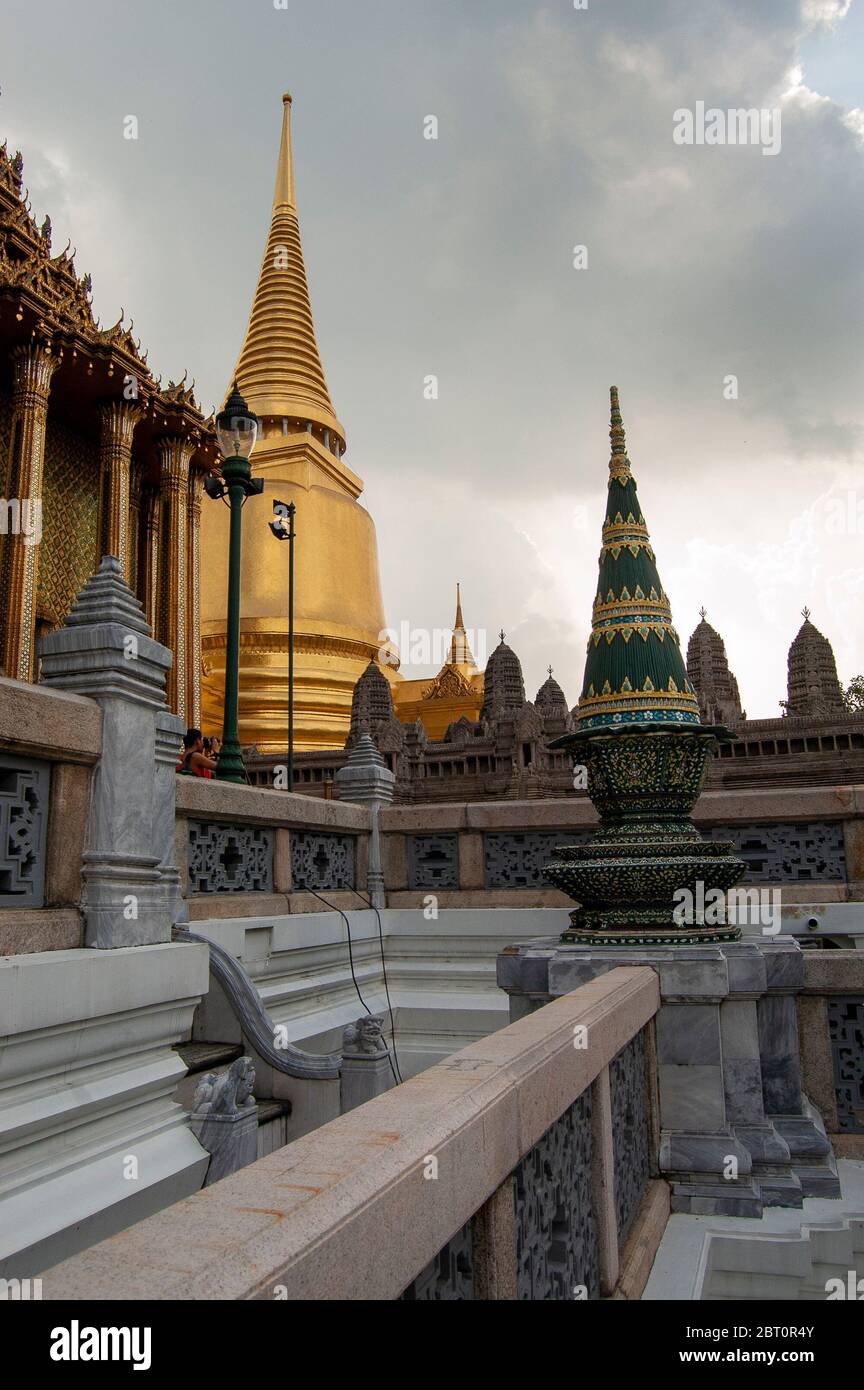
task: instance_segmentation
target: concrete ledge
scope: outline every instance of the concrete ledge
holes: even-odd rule
[[[485,1039],[382,1096],[234,1175],[49,1271],[42,1278],[46,1299],[107,1300],[271,1299],[277,1286],[289,1300],[393,1300],[440,1249],[493,1195],[523,1157],[659,1007],[659,988],[653,970],[620,969]],[[588,1028],[589,1047],[579,1050],[573,1046],[574,1027]],[[438,1159],[438,1181],[423,1177],[430,1154]]]
[[[565,894],[553,889],[511,889],[437,890],[431,889],[391,892],[387,893],[387,906],[393,909],[422,909],[430,897],[436,898],[440,910],[461,909],[492,909],[496,908],[523,909],[564,909],[560,926],[562,932],[569,924],[569,915],[575,905]]]
[[[0,677],[0,748],[26,756],[65,762],[95,763],[101,753],[102,737],[102,713],[96,702],[88,698],[57,690]]]
[[[0,957],[35,953],[72,950],[83,946],[83,920],[79,912],[74,908],[42,909],[10,909],[0,910]]]
[[[238,821],[291,827],[300,829],[340,831],[357,834],[369,833],[371,815],[366,807],[266,789],[239,785],[194,777],[178,776],[176,780],[176,806],[178,816],[196,819],[223,821]]]
[[[671,1189],[664,1179],[655,1179],[650,1182],[631,1231],[620,1256],[620,1275],[615,1291],[611,1297],[615,1300],[639,1301],[646,1286],[671,1213]]]
[[[355,892],[322,890],[323,902],[311,893],[301,891],[284,894],[274,894],[249,892],[216,894],[208,893],[194,894],[186,899],[190,922],[201,922],[213,919],[261,918],[266,917],[279,918],[285,916],[319,914],[327,910],[325,903],[348,913],[364,909],[362,900]]]
[[[805,952],[804,957],[804,993],[817,995],[838,993],[845,995],[864,994],[864,952],[856,950],[820,950]]]
[[[418,834],[448,830],[559,829],[589,830],[597,826],[597,815],[586,794],[559,799],[550,798],[534,801],[502,801],[467,803],[431,803],[418,806],[393,806],[381,813],[382,832],[394,834]],[[730,822],[825,820],[853,820],[864,815],[864,788],[852,786],[828,786],[746,790],[728,789],[703,792],[697,804],[694,817],[697,825],[705,827]]]

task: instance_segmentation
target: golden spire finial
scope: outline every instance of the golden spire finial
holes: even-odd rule
[[[613,385],[610,389],[611,411],[611,423],[610,436],[612,447],[610,466],[611,475],[622,483],[628,481],[631,477],[629,460],[627,454],[626,439],[620,407],[618,387]]]
[[[292,98],[286,92],[282,98],[282,129],[270,229],[245,339],[235,374],[250,408],[262,419],[282,417],[284,431],[304,433],[310,430],[316,439],[337,458],[342,458],[346,434],[333,409],[318,349],[306,277],[296,208],[291,129]]]
[[[282,132],[273,203],[273,208],[286,207],[296,210],[296,200],[291,129],[292,96],[288,93],[284,93],[282,98],[283,106]]]
[[[464,630],[464,623],[462,614],[461,599],[461,585],[457,581],[457,601],[456,616],[454,626],[454,630]]]
[[[457,582],[457,605],[449,660],[450,664],[455,664],[469,667],[476,671],[474,659],[469,646],[462,613],[461,598],[461,585]]]

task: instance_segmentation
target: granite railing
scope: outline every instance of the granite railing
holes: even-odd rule
[[[176,778],[177,858],[190,919],[273,915],[326,910],[317,893],[335,906],[358,908],[365,893],[370,814],[366,808],[345,802],[315,800],[301,795],[196,778]]]
[[[271,1300],[512,1300],[583,1301],[604,1296],[639,1298],[669,1214],[668,1188],[655,1177],[658,1146],[653,1026],[660,999],[656,974],[645,967],[618,969],[535,1012],[226,1179],[44,1273],[44,1299]]]
[[[804,961],[804,991],[797,998],[803,1087],[820,1112],[837,1157],[864,1158],[864,951],[807,951]]]
[[[89,698],[0,678],[0,956],[77,948],[83,944],[83,921],[80,910],[82,858],[90,798],[91,770],[100,756],[102,740],[102,714],[97,704]]]
[[[500,802],[387,807],[381,814],[384,867],[389,906],[420,907],[429,894],[435,894],[440,907],[501,906],[569,906],[568,900],[544,880],[544,870],[559,845],[585,841],[597,827],[596,813],[587,797],[527,802]],[[784,904],[817,902],[838,904],[864,901],[864,787],[838,787],[750,791],[713,791],[702,795],[695,812],[696,825],[710,838],[732,840],[748,865],[745,883],[781,887]]]

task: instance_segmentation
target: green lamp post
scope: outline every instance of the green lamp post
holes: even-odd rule
[[[285,503],[275,500],[273,506],[275,520],[270,523],[270,530],[277,540],[289,542],[289,571],[288,594],[289,625],[288,642],[288,737],[287,764],[287,790],[293,793],[294,781],[294,578],[294,543],[296,539],[296,505],[292,503]]]
[[[244,783],[248,780],[240,746],[238,724],[242,507],[249,496],[261,494],[264,486],[263,479],[252,479],[249,460],[257,438],[260,421],[249,409],[235,382],[231,396],[215,421],[218,444],[223,457],[221,476],[205,480],[205,490],[211,499],[226,501],[230,508],[230,531],[225,678],[222,745],[215,776],[219,780]]]

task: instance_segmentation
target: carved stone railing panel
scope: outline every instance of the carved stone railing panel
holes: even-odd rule
[[[553,885],[546,883],[545,869],[559,847],[585,843],[592,836],[589,831],[514,832],[487,832],[484,837],[486,888],[533,888]]]
[[[647,1189],[651,1174],[651,1161],[647,1087],[648,1083],[645,1037],[643,1032],[636,1035],[610,1064],[610,1081],[616,1210],[619,1246],[626,1240]]]
[[[525,1157],[516,1170],[517,1272],[519,1300],[537,1301],[570,1301],[581,1298],[598,1299],[600,1286],[598,1232],[592,1196],[591,1164],[592,1160],[592,1103],[589,1089],[573,1104]]]
[[[295,889],[309,888],[316,891],[335,890],[355,887],[355,837],[347,835],[323,832],[291,831],[291,842],[292,881]]]
[[[472,1250],[472,1221],[467,1224],[439,1253],[417,1277],[401,1296],[403,1301],[474,1301],[474,1274]]]
[[[0,907],[41,907],[44,903],[45,858],[50,781],[50,763],[3,756],[0,760]]]
[[[408,887],[412,890],[435,889],[459,889],[459,868],[458,835],[452,834],[407,836]]]
[[[189,820],[188,866],[190,894],[237,892],[273,892],[274,831],[265,827],[209,822],[199,822]]]
[[[844,1132],[864,1133],[864,996],[827,996],[829,1030],[834,1066],[836,1103],[839,1129]]]
[[[713,827],[706,833],[711,840],[731,841],[747,864],[744,882],[846,882],[847,873],[842,822],[802,822],[755,825],[733,824]]]

